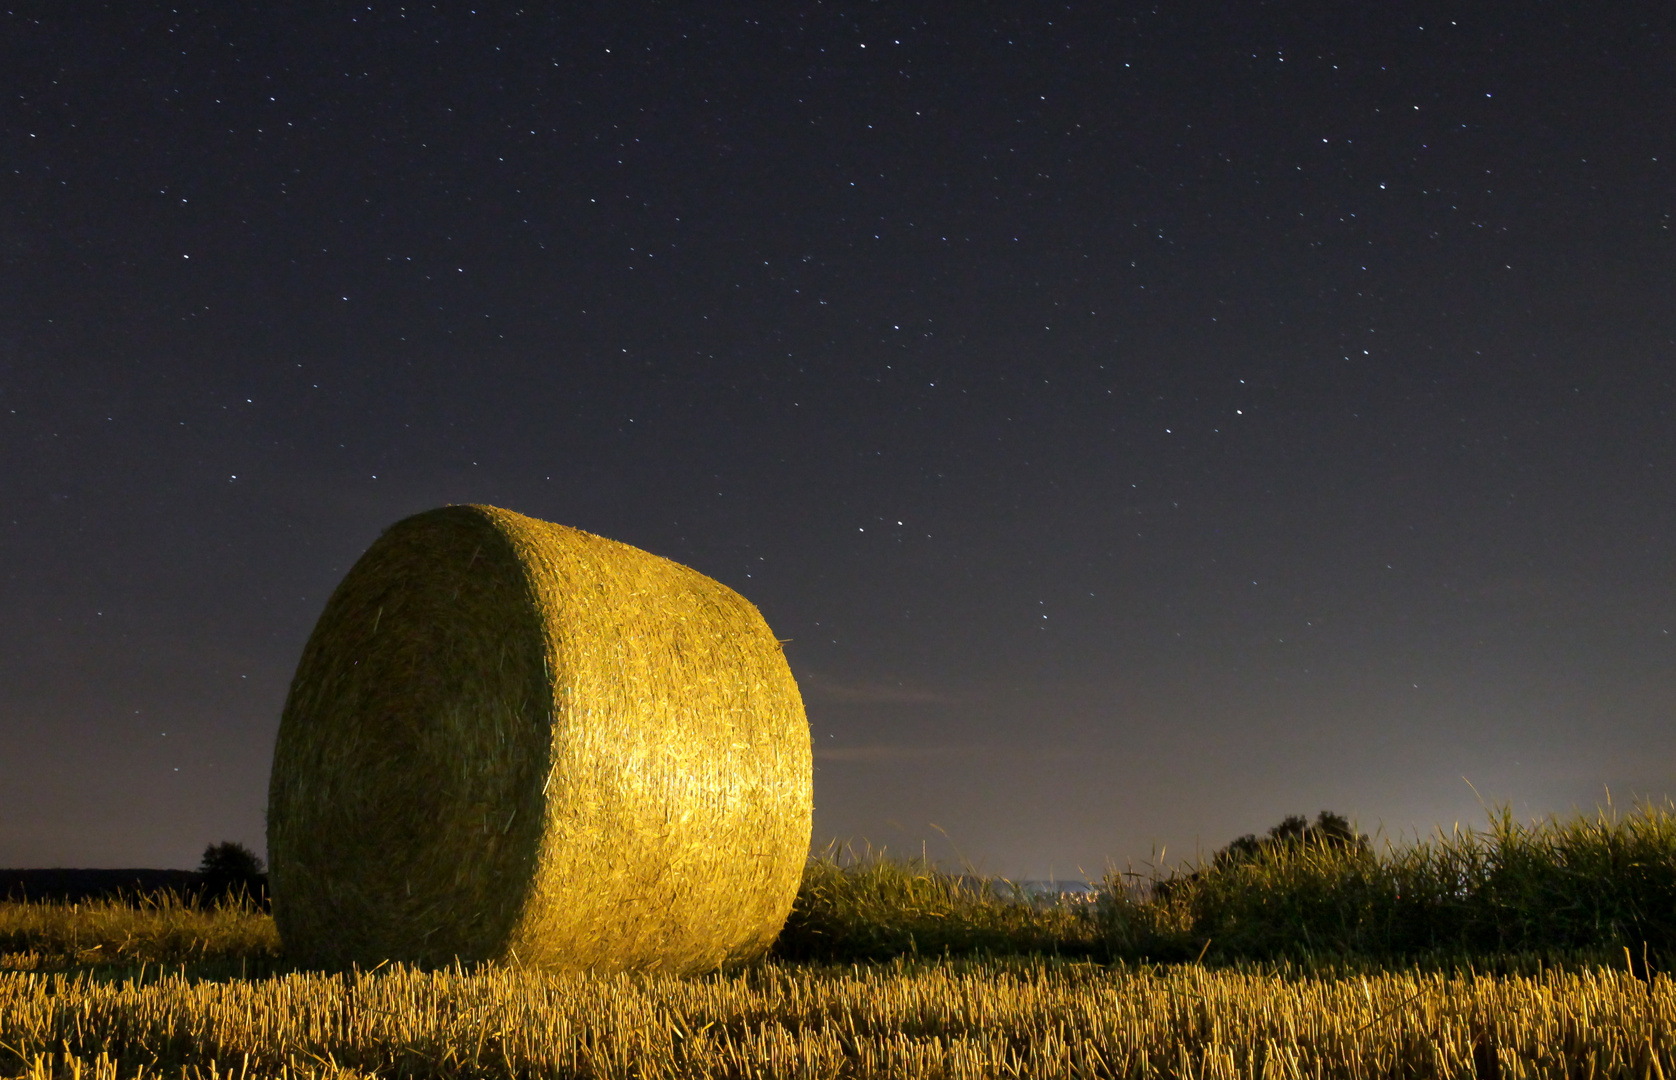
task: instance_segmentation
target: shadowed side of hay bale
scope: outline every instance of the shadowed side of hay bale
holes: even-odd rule
[[[731,590],[691,569],[617,542],[490,507],[448,507],[399,522],[369,549],[332,596],[303,655],[283,717],[270,792],[269,845],[276,922],[292,957],[321,964],[504,959],[554,968],[704,970],[758,955],[771,944],[795,898],[810,829],[810,752],[801,700],[779,645],[755,608]]]
[[[541,627],[522,567],[502,533],[482,514],[460,506],[411,517],[386,530],[334,591],[303,654],[284,710],[270,787],[269,848],[275,919],[289,954],[328,966],[396,957],[431,962],[494,957],[521,912],[538,849],[550,739]]]

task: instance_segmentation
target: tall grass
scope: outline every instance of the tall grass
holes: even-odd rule
[[[1510,954],[1619,963],[1623,952],[1676,969],[1676,815],[1669,806],[1641,805],[1631,812],[1520,823],[1502,809],[1484,830],[1455,829],[1422,843],[1375,848],[1307,843],[1264,847],[1245,859],[1220,859],[1133,887],[1112,874],[1098,904],[1042,903],[1005,880],[948,873],[924,861],[830,851],[808,863],[795,905],[772,954],[781,961],[864,962],[891,958],[1031,954],[1138,962],[1274,960],[1501,964]],[[0,968],[46,970],[88,965],[222,961],[244,967],[279,964],[279,943],[271,920],[250,902],[210,903],[167,897],[159,901],[0,905]]]
[[[1154,882],[1150,894],[1136,899],[1114,888],[1103,915],[1105,939],[1113,954],[1171,959],[1204,955],[1222,960],[1358,956],[1388,960],[1432,956],[1493,956],[1513,953],[1644,952],[1662,957],[1676,955],[1676,818],[1670,806],[1644,804],[1621,816],[1608,808],[1596,815],[1518,823],[1507,809],[1494,813],[1485,831],[1457,828],[1425,842],[1377,850],[1326,844],[1275,845],[1243,860],[1222,860]]]
[[[272,962],[279,956],[279,940],[270,917],[246,895],[206,903],[201,897],[165,893],[78,903],[28,902],[0,902],[0,969],[49,970],[80,966],[222,963],[235,970]]]
[[[1676,814],[1669,805],[1641,804],[1625,815],[1608,808],[1594,815],[1517,822],[1507,808],[1495,812],[1484,830],[1456,828],[1426,841],[1384,848],[1328,843],[1274,844],[1140,883],[1109,874],[1099,905],[1036,905],[1008,881],[944,872],[922,860],[893,860],[871,853],[841,858],[831,851],[809,863],[798,899],[774,955],[786,960],[870,960],[896,956],[1051,954],[1134,961],[1334,960],[1355,957],[1381,962],[1501,963],[1509,956],[1544,956],[1569,962],[1620,957],[1623,950],[1676,965]]]

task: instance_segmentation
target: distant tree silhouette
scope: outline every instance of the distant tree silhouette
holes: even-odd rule
[[[203,881],[205,900],[235,896],[242,892],[247,893],[252,899],[260,900],[265,889],[264,862],[250,849],[238,842],[224,841],[206,847],[198,871]]]
[[[1254,860],[1266,852],[1274,849],[1318,846],[1363,851],[1369,850],[1369,840],[1366,834],[1357,834],[1346,817],[1323,809],[1312,824],[1303,815],[1289,815],[1260,838],[1253,834],[1242,835],[1214,854],[1212,861],[1213,866],[1226,867]]]
[[[1154,895],[1160,899],[1167,899],[1187,884],[1201,880],[1208,872],[1230,870],[1238,866],[1257,861],[1265,854],[1282,850],[1321,846],[1359,852],[1371,852],[1369,837],[1355,832],[1347,817],[1322,809],[1313,823],[1301,815],[1289,815],[1262,836],[1248,834],[1238,837],[1213,855],[1209,865],[1153,883]]]

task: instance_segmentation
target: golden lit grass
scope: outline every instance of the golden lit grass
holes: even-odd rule
[[[1134,968],[1038,960],[791,968],[772,965],[702,978],[638,975],[562,975],[505,967],[425,972],[399,967],[347,975],[292,975],[259,980],[197,981],[177,973],[108,982],[85,975],[0,974],[0,1060],[7,1075],[162,1075],[475,1077],[482,1076],[623,1077],[1387,1077],[1660,1077],[1676,1066],[1676,983],[1661,974],[1647,982],[1610,970],[1500,977],[1466,974],[1297,975],[1274,969]]]
[[[301,974],[280,961],[271,919],[247,906],[5,904],[0,918],[0,1076],[109,1078],[148,1075],[195,1077],[760,1077],[1595,1077],[1676,1078],[1676,982],[1664,973],[1659,933],[1676,914],[1668,879],[1674,829],[1668,811],[1644,807],[1632,815],[1514,825],[1504,813],[1487,833],[1453,834],[1425,847],[1345,860],[1311,849],[1178,880],[1160,896],[1085,906],[1024,905],[1006,883],[957,877],[915,861],[813,859],[774,963],[700,978],[619,974],[551,974],[500,965]],[[1218,954],[1212,929],[1251,954],[1298,954],[1297,960],[1217,967],[1137,964],[1135,955]],[[908,952],[918,959],[790,965],[785,958],[880,957]],[[1110,967],[1067,956],[1130,957]]]
[[[0,902],[0,970],[51,970],[87,966],[223,962],[234,969],[273,961],[279,952],[279,940],[271,919],[247,901],[204,904],[168,894],[132,902],[116,899],[80,903]]]

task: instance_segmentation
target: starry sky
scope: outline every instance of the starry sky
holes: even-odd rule
[[[816,742],[815,842],[867,843],[1023,878],[1173,864],[1293,814],[1332,808],[1395,841],[1509,806],[1520,818],[1676,794],[1676,245],[1676,12],[1656,3],[663,3],[620,0],[554,6],[7,4],[0,26],[0,866],[192,866],[212,840],[261,845],[276,721],[301,647],[332,587],[387,524],[446,502],[486,502],[598,533],[692,565],[754,601],[787,646]]]

